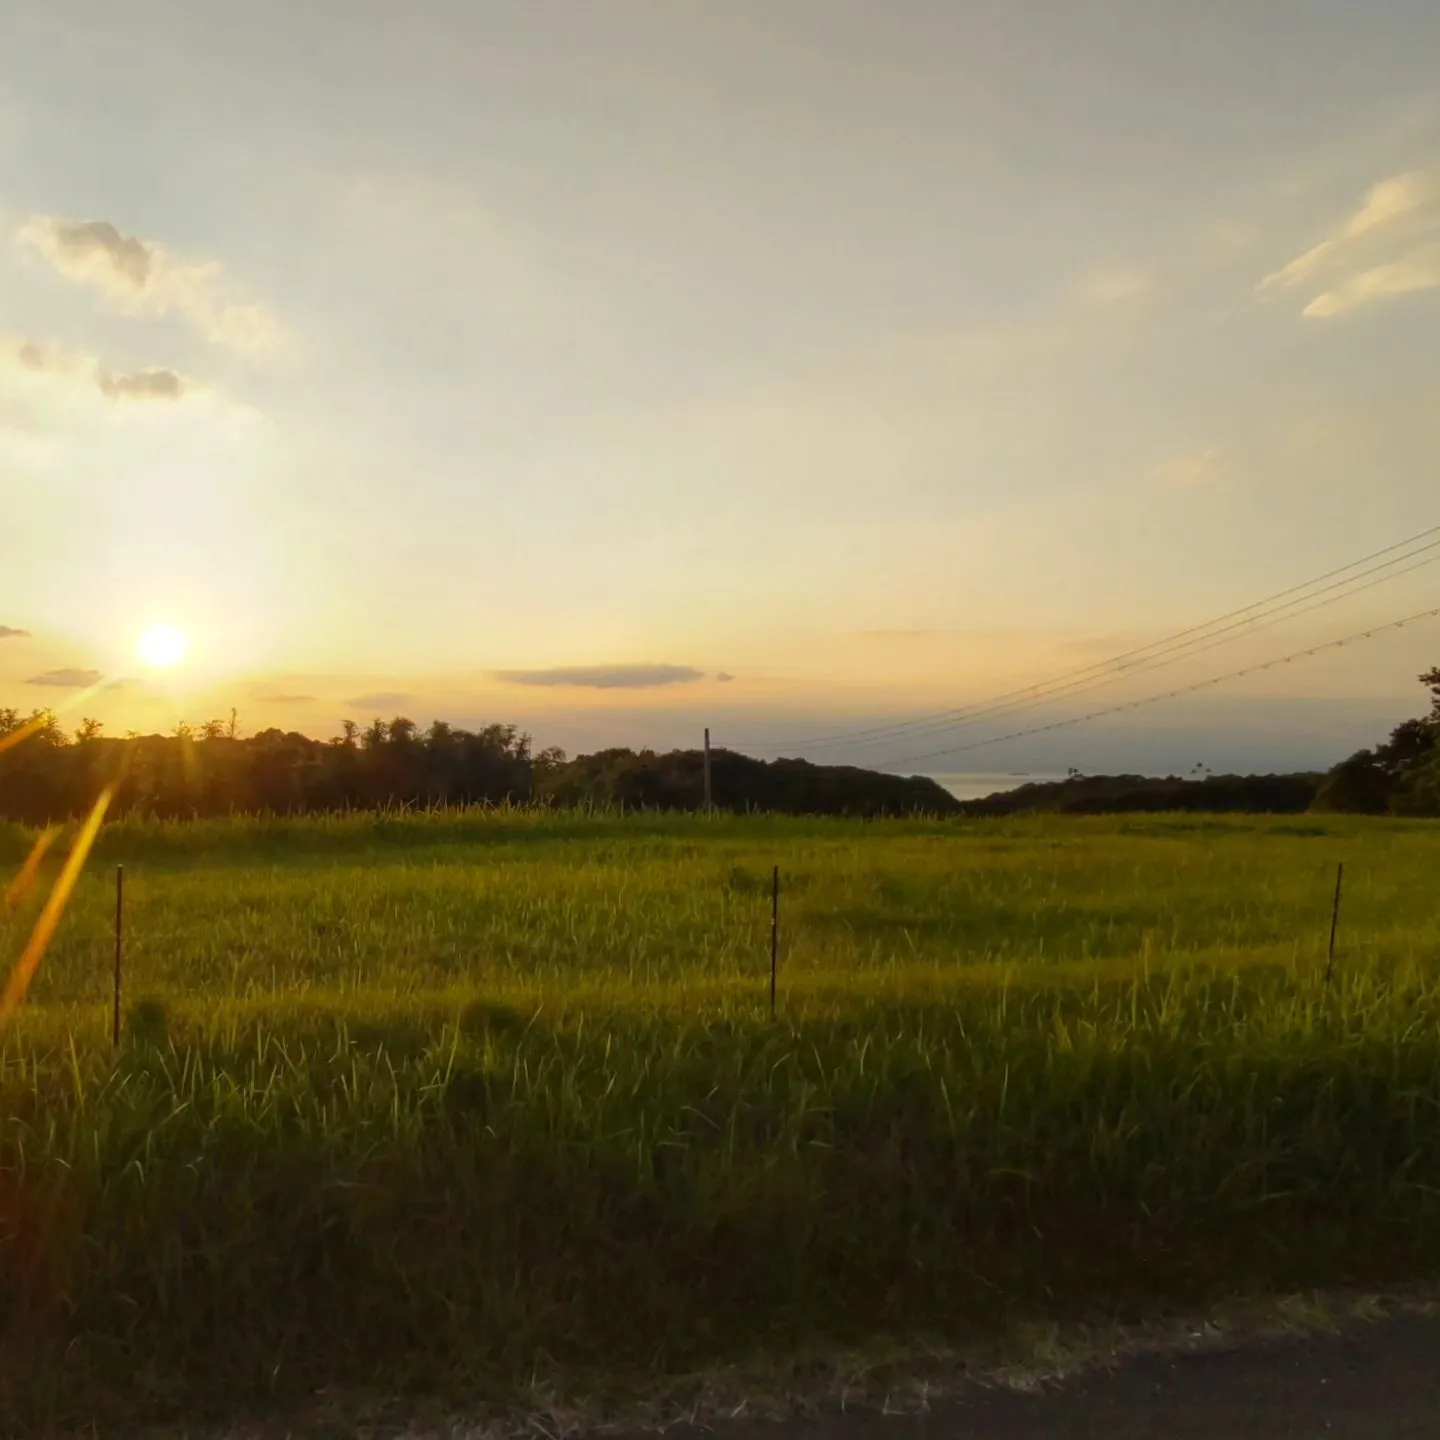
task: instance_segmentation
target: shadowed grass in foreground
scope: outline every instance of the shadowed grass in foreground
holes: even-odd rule
[[[518,818],[375,842],[353,821],[322,828],[272,826],[263,845],[223,836],[213,865],[169,832],[118,826],[102,843],[133,868],[135,1008],[118,1057],[104,1044],[104,884],[93,876],[0,1057],[0,1383],[12,1425],[52,1418],[189,1416],[301,1404],[319,1388],[502,1403],[541,1375],[590,1393],[642,1390],[648,1377],[879,1339],[960,1341],[1035,1317],[1138,1319],[1239,1294],[1335,1285],[1378,1286],[1440,1275],[1440,946],[1425,892],[1440,828],[1347,824],[1303,834],[1245,822],[1020,824],[991,828],[653,820],[554,824]],[[782,1015],[764,1014],[764,862],[774,855],[790,880]],[[1328,991],[1320,974],[1327,867],[1342,844],[1355,881],[1343,963]]]

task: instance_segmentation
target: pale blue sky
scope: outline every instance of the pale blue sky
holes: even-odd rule
[[[29,679],[54,667],[121,669],[135,628],[165,617],[193,631],[195,664],[167,703],[188,713],[239,695],[245,714],[327,733],[361,696],[403,696],[410,714],[517,718],[570,747],[598,737],[670,743],[706,717],[736,741],[981,697],[1203,620],[1440,520],[1440,7],[1428,4],[746,3],[175,3],[7,0],[0,25],[0,623],[33,634],[0,642],[0,704],[37,704]],[[1414,707],[1414,670],[1440,656],[1440,627],[1244,686],[1208,722],[1239,759],[1268,745],[1278,699],[1346,697],[1353,731]],[[1436,569],[1198,662],[1193,679],[1440,601]],[[667,664],[705,677],[642,690],[519,683],[496,672]],[[1348,744],[1296,707],[1297,747]],[[134,690],[105,697],[119,724],[142,704]]]

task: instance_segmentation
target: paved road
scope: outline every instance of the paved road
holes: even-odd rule
[[[836,1413],[778,1424],[726,1423],[708,1432],[716,1440],[1323,1440],[1440,1440],[1440,1318],[1402,1318],[1350,1329],[1343,1336],[1294,1339],[1169,1358],[1147,1358],[1033,1395],[994,1391],[951,1402],[924,1415],[904,1417]]]

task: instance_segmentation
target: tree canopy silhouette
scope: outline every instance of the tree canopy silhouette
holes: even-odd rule
[[[1428,688],[1432,705],[1428,716],[1401,723],[1382,746],[1358,751],[1331,771],[1316,800],[1317,808],[1358,813],[1440,816],[1440,667],[1421,675],[1420,683]]]
[[[423,732],[409,717],[377,718],[363,730],[351,720],[328,742],[272,728],[242,739],[234,721],[177,726],[172,734],[108,738],[97,721],[85,719],[71,737],[51,715],[40,714],[38,730],[0,756],[0,818],[38,824],[85,814],[104,785],[118,786],[111,811],[171,818],[247,813],[294,813],[492,803],[623,806],[659,809],[698,809],[703,803],[703,757],[699,751],[669,752],[613,750],[568,761],[559,749],[533,750],[531,736],[500,723],[471,732],[437,719]],[[858,815],[956,812],[956,801],[936,782],[793,760],[765,762],[720,750],[713,757],[715,802],[720,809]],[[29,722],[14,710],[0,710],[0,736]]]
[[[493,724],[471,732],[437,719],[424,731],[409,717],[376,718],[364,729],[349,719],[329,741],[272,728],[242,738],[235,714],[194,727],[180,723],[170,735],[107,737],[98,721],[87,717],[68,735],[53,714],[0,708],[0,737],[33,726],[25,741],[0,752],[0,819],[39,825],[83,815],[105,785],[117,786],[111,813],[177,818],[243,813],[284,813],[502,803],[697,809],[703,804],[703,755],[698,749],[665,753],[613,749],[569,759],[558,748],[534,751],[531,737],[511,725]],[[716,808],[853,816],[987,814],[1048,810],[1087,812],[1190,810],[1292,813],[1309,808],[1375,814],[1440,815],[1440,667],[1419,677],[1430,696],[1430,714],[1396,726],[1387,742],[1349,757],[1326,775],[1232,776],[1204,774],[1202,779],[1080,775],[961,804],[934,780],[786,759],[766,762],[721,749],[711,756]]]
[[[532,753],[530,737],[507,725],[492,725],[472,733],[438,722],[422,737],[411,719],[376,720],[362,735],[354,722],[346,722],[341,734],[328,742],[271,727],[242,739],[234,722],[211,721],[197,729],[181,723],[172,734],[107,738],[97,720],[87,719],[68,737],[53,716],[41,716],[38,730],[0,756],[0,818],[39,824],[85,813],[102,785],[118,786],[111,812],[176,817],[246,812],[294,813],[389,806],[524,802],[534,797],[537,778],[563,758],[558,751]],[[14,710],[0,709],[0,736],[29,722]]]

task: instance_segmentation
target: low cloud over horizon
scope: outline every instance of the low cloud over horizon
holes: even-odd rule
[[[507,670],[493,672],[495,679],[507,684],[541,687],[567,687],[601,689],[642,689],[695,683],[706,678],[705,673],[693,667],[664,664],[648,665],[620,664],[614,665],[558,667],[529,670]]]
[[[102,672],[92,669],[75,668],[71,667],[52,670],[30,678],[26,683],[36,686],[45,686],[59,688],[87,688],[99,684],[104,678]]]
[[[347,699],[344,703],[348,706],[359,709],[392,709],[408,703],[414,697],[408,692],[376,692]]]
[[[9,639],[30,638],[30,632],[25,629],[0,624],[0,640]]]

